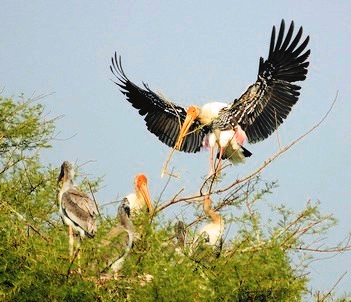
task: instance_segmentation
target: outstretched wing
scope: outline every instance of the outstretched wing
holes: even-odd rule
[[[285,22],[282,20],[277,38],[275,28],[273,26],[270,44],[269,55],[267,61],[260,57],[258,76],[257,81],[247,89],[245,93],[238,99],[233,102],[229,109],[248,137],[249,142],[254,143],[263,140],[273,133],[289,114],[293,105],[298,101],[300,86],[293,83],[305,80],[309,63],[307,60],[310,54],[310,50],[305,50],[309,40],[309,35],[301,42],[303,30],[301,26],[293,39],[294,25],[292,21],[286,35],[285,34]]]
[[[180,128],[183,123],[186,116],[186,109],[165,99],[160,95],[154,92],[144,83],[144,88],[140,88],[128,79],[121,65],[121,57],[117,58],[117,54],[115,52],[110,68],[112,72],[118,80],[115,84],[119,86],[121,91],[127,98],[134,108],[138,109],[140,115],[143,116],[148,130],[159,138],[159,140],[170,147],[174,147],[179,135]],[[187,135],[182,146],[181,151],[194,153],[199,151],[202,145],[203,138],[206,134],[206,128],[201,128],[199,123],[195,122],[191,127],[189,131],[189,135]]]

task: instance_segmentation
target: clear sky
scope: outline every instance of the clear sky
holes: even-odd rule
[[[160,177],[161,170],[170,149],[147,131],[143,120],[111,81],[112,77],[109,67],[111,57],[116,50],[122,56],[124,69],[131,80],[138,84],[144,81],[155,91],[160,91],[179,105],[202,104],[214,100],[228,102],[239,96],[257,77],[259,56],[267,56],[272,25],[279,25],[282,18],[304,28],[304,33],[310,35],[311,58],[307,80],[302,83],[301,98],[279,131],[281,144],[287,144],[314,125],[327,111],[338,91],[338,101],[326,121],[314,132],[264,170],[262,176],[266,181],[279,180],[279,186],[268,199],[269,203],[284,204],[297,211],[302,209],[307,200],[320,201],[322,214],[332,213],[340,223],[328,233],[325,243],[332,245],[347,237],[351,230],[350,171],[350,138],[351,102],[348,96],[350,85],[351,1],[192,1],[52,1],[2,1],[0,13],[0,86],[5,96],[52,94],[42,100],[52,117],[64,115],[57,123],[57,138],[52,149],[43,153],[44,161],[58,167],[65,160],[77,161],[78,165],[91,160],[83,169],[91,177],[104,176],[103,186],[96,196],[101,205],[122,197],[133,190],[132,182],[135,174],[142,172],[148,174],[150,191],[156,200],[168,180]],[[182,178],[172,181],[163,197],[165,201],[181,188],[185,188],[184,195],[196,193],[208,168],[208,153],[197,154],[176,154],[170,164]],[[311,285],[314,289],[329,290],[344,272],[349,272],[338,285],[337,292],[351,291],[351,253],[346,253],[311,265]],[[227,169],[226,179],[234,180],[253,171],[278,150],[277,136],[272,135],[268,140],[247,147],[253,154],[246,164]],[[169,209],[168,215],[175,215],[189,208],[175,207]]]

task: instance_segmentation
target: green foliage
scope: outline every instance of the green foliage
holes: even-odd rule
[[[66,230],[57,214],[57,181],[58,169],[41,166],[38,151],[43,148],[50,148],[49,142],[52,137],[54,129],[54,120],[45,120],[44,107],[32,100],[16,102],[12,99],[5,99],[0,97],[0,112],[1,116],[0,131],[0,256],[0,300],[19,301],[41,301],[45,296],[48,300],[57,301],[72,301],[73,296],[85,295],[89,298],[83,301],[94,300],[95,283],[86,281],[76,277],[67,278],[69,263],[67,253],[67,239]]]
[[[267,183],[257,179],[235,187],[217,202],[217,210],[235,207],[235,217],[225,217],[227,225],[231,224],[235,230],[235,235],[226,239],[221,247],[212,247],[204,243],[195,244],[193,226],[204,217],[199,217],[186,228],[188,234],[185,246],[180,246],[175,237],[173,221],[166,221],[160,213],[151,218],[146,212],[132,220],[137,234],[132,249],[125,261],[122,270],[112,278],[106,278],[105,271],[108,258],[116,259],[123,255],[123,249],[118,249],[119,240],[124,241],[122,235],[111,245],[104,247],[103,242],[110,229],[118,224],[117,219],[100,217],[98,232],[95,238],[84,240],[80,252],[81,258],[70,261],[68,253],[68,239],[67,228],[58,216],[57,185],[58,167],[41,166],[38,149],[49,148],[54,129],[54,120],[45,120],[44,107],[32,100],[16,102],[12,99],[0,99],[0,300],[7,301],[242,301],[301,301],[307,291],[307,278],[308,264],[303,248],[318,240],[335,222],[332,217],[320,215],[318,204],[309,203],[298,214],[283,206],[270,206],[263,202],[266,195],[272,193],[277,183]],[[102,179],[91,182],[83,181],[80,185],[85,192],[96,191]],[[267,220],[261,214],[263,205],[269,213]]]
[[[46,148],[50,147],[49,143],[52,137],[54,129],[54,120],[45,120],[44,108],[42,104],[37,103],[37,99],[24,100],[22,96],[19,102],[15,102],[12,98],[4,98],[0,96],[0,174],[4,174],[5,171],[16,166],[16,164],[22,161],[25,161],[31,151],[39,150],[41,148]]]

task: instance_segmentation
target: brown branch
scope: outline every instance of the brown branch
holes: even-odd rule
[[[196,196],[186,197],[178,199],[175,198],[178,196],[183,190],[184,192],[184,188],[181,188],[170,201],[166,203],[155,209],[154,213],[156,214],[156,213],[161,211],[170,206],[171,205],[178,203],[182,201],[190,200],[196,198]]]
[[[291,250],[300,250],[309,252],[328,253],[340,253],[344,252],[349,251],[351,250],[351,235],[348,236],[348,237],[343,240],[343,241],[347,241],[343,243],[342,242],[337,246],[325,248],[321,248],[322,246],[315,248],[302,246],[296,247],[290,247]]]
[[[200,194],[203,195],[211,195],[213,186],[214,186],[215,182],[218,182],[220,173],[222,171],[228,167],[232,165],[230,164],[225,165],[219,169],[218,168],[218,163],[215,168],[215,172],[207,177],[200,188]],[[208,183],[209,182],[210,182],[208,192],[204,193],[203,190]]]
[[[99,206],[95,198],[95,196],[92,189],[90,182],[88,182],[89,189],[91,194],[93,198],[93,200],[95,204],[96,208],[98,211],[98,215],[101,216],[100,209],[99,211]]]
[[[167,170],[168,165],[175,150],[177,150],[173,146],[170,152],[162,169],[161,176],[161,178],[166,174],[170,176],[171,177],[179,178],[180,177],[174,174],[173,173],[173,168],[171,173],[170,174]],[[176,114],[178,121],[179,126],[179,130],[181,129],[182,125],[181,121],[180,116],[173,103],[165,97],[162,93],[158,92],[158,93],[164,101],[170,105]]]
[[[326,301],[327,297],[330,296],[331,296],[332,291],[334,291],[337,286],[340,282],[345,276],[347,273],[347,271],[345,271],[339,278],[328,292],[321,297],[319,297],[319,293],[318,292],[317,302],[322,302]]]
[[[171,179],[171,175],[170,174],[166,182],[166,183],[163,188],[160,194],[156,203],[157,206],[160,203],[162,196],[166,190],[166,188],[167,188],[169,184]],[[173,169],[172,168],[171,174],[173,173]]]
[[[349,251],[351,251],[351,246],[349,246],[341,248],[337,246],[323,249],[321,248],[312,248],[304,247],[300,246],[302,247],[291,247],[288,249],[292,250],[303,251],[319,253],[339,253]]]
[[[222,189],[216,191],[215,193],[220,193],[224,192],[228,190],[234,186],[247,180],[258,174],[278,157],[282,154],[284,153],[307,136],[320,126],[325,120],[329,115],[335,104],[337,100],[338,93],[337,93],[331,105],[323,117],[322,117],[320,121],[318,122],[307,131],[300,136],[289,144],[284,147],[271,157],[264,161],[264,163],[256,170],[245,177],[237,180],[228,186]]]
[[[333,108],[337,100],[338,94],[337,93],[332,103],[327,111],[321,119],[313,126],[307,131],[294,140],[292,142],[281,149],[275,154],[263,162],[261,166],[251,173],[244,177],[235,181],[229,185],[221,189],[211,192],[213,186],[216,179],[215,175],[211,175],[206,178],[200,189],[200,193],[191,196],[178,198],[177,200],[177,196],[185,189],[182,189],[168,202],[155,209],[154,214],[161,211],[170,206],[178,203],[184,201],[195,200],[202,197],[206,194],[210,195],[215,194],[220,194],[227,191],[235,186],[239,184],[245,183],[250,180],[256,176],[265,168],[277,158],[281,155],[287,151],[311,133],[322,124],[329,115]],[[203,190],[208,182],[210,180],[210,189],[208,193],[203,193]],[[223,170],[231,165],[226,165],[220,170]],[[195,220],[191,225],[197,222],[199,220]]]

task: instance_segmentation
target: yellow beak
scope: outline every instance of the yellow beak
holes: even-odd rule
[[[146,204],[148,208],[150,213],[154,212],[153,211],[153,207],[152,205],[150,196],[147,184],[145,183],[143,183],[140,187],[139,189],[141,194],[143,197]]]
[[[198,116],[199,115],[199,111],[196,106],[192,106],[188,109],[186,117],[180,130],[178,138],[176,143],[174,147],[177,150],[181,150],[182,144],[186,135],[188,135],[189,128],[190,128],[195,120]]]

